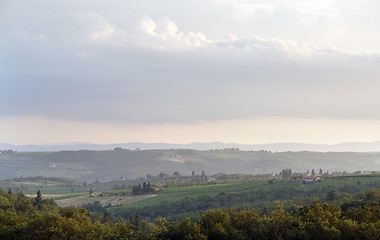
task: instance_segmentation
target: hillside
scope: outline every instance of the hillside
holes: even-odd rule
[[[164,217],[170,220],[183,219],[187,217],[196,218],[202,212],[213,209],[227,209],[231,208],[242,209],[254,209],[259,212],[265,212],[269,213],[275,210],[280,204],[286,211],[293,211],[300,208],[301,206],[310,204],[314,201],[332,204],[340,206],[346,202],[350,202],[346,207],[358,206],[366,201],[368,203],[377,199],[380,197],[380,174],[369,174],[367,175],[349,175],[342,177],[332,177],[326,176],[323,181],[311,184],[302,184],[302,182],[292,179],[260,180],[238,182],[195,186],[178,187],[166,188],[162,191],[156,193],[156,197],[133,202],[122,206],[111,207],[110,210],[113,215],[128,219],[138,211],[141,217],[152,220],[158,217]],[[105,209],[101,209],[100,214]]]
[[[295,172],[303,172],[308,170],[321,168],[325,171],[345,171],[352,172],[358,170],[369,170],[373,171],[380,170],[380,153],[329,152],[325,153],[313,152],[288,152],[244,151],[233,149],[203,151],[182,149],[172,150],[129,150],[119,149],[104,151],[92,151],[88,150],[72,151],[50,152],[4,152],[0,154],[0,179],[7,179],[16,177],[45,176],[65,177],[83,181],[93,182],[97,179],[103,181],[118,179],[122,176],[129,179],[148,175],[157,175],[161,172],[171,174],[177,170],[183,175],[191,175],[193,170],[197,175],[202,171],[211,174],[220,172],[235,173],[263,174],[268,173],[277,173],[286,168],[291,168]]]

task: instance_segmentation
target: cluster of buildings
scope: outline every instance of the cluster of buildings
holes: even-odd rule
[[[319,174],[316,174],[314,169],[312,169],[311,174],[308,170],[306,173],[292,173],[292,170],[290,169],[283,169],[279,174],[280,177],[283,178],[289,178],[294,177],[294,178],[302,180],[302,182],[306,184],[309,183],[319,182],[323,180],[321,177],[322,173],[322,169],[319,170]]]

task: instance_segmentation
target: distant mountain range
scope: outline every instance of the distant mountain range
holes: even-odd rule
[[[67,150],[111,150],[115,148],[132,149],[140,149],[144,150],[151,149],[182,149],[205,150],[218,149],[237,148],[241,150],[249,151],[251,150],[256,151],[263,150],[275,152],[283,152],[290,151],[294,152],[303,151],[326,152],[380,152],[380,141],[373,142],[349,142],[331,145],[321,144],[289,143],[254,144],[254,145],[245,144],[227,143],[216,142],[206,143],[201,143],[197,142],[188,144],[153,143],[144,143],[136,142],[113,144],[91,144],[87,143],[69,144],[45,145],[15,145],[4,143],[0,143],[0,150],[6,150],[10,149],[22,152],[53,152]]]

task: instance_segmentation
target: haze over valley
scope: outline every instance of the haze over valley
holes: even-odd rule
[[[128,179],[143,177],[149,175],[156,176],[162,173],[171,175],[175,172],[185,175],[190,176],[194,170],[198,175],[203,171],[210,175],[218,173],[226,173],[231,174],[238,173],[258,175],[267,174],[277,174],[284,169],[291,169],[295,172],[303,173],[307,171],[323,169],[324,171],[335,172],[380,171],[380,152],[366,153],[342,152],[292,152],[244,151],[233,148],[206,150],[177,149],[167,150],[148,150],[115,148],[114,150],[97,151],[91,150],[48,152],[19,152],[5,151],[0,154],[1,175],[2,179],[39,176],[46,176],[65,177],[88,182],[117,180],[122,176]]]

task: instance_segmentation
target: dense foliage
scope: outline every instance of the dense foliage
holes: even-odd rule
[[[58,208],[52,200],[42,199],[39,192],[35,198],[29,198],[21,193],[14,194],[10,192],[0,191],[0,239],[216,239],[220,240],[225,239],[380,239],[380,209],[378,201],[370,201],[362,206],[347,207],[345,211],[333,205],[315,202],[291,213],[285,211],[280,207],[269,215],[265,214],[260,215],[254,210],[237,210],[233,208],[226,210],[210,210],[201,215],[194,222],[187,218],[181,221],[170,222],[158,217],[154,222],[138,221],[138,216],[130,223],[119,222],[111,223],[109,216],[105,211],[103,221],[92,220],[85,209],[71,208]],[[376,194],[376,190],[365,193],[369,201]]]
[[[132,195],[139,195],[153,192],[155,191],[151,186],[149,181],[147,185],[145,181],[143,184],[143,185],[142,187],[140,183],[138,186],[133,186],[132,189]]]

